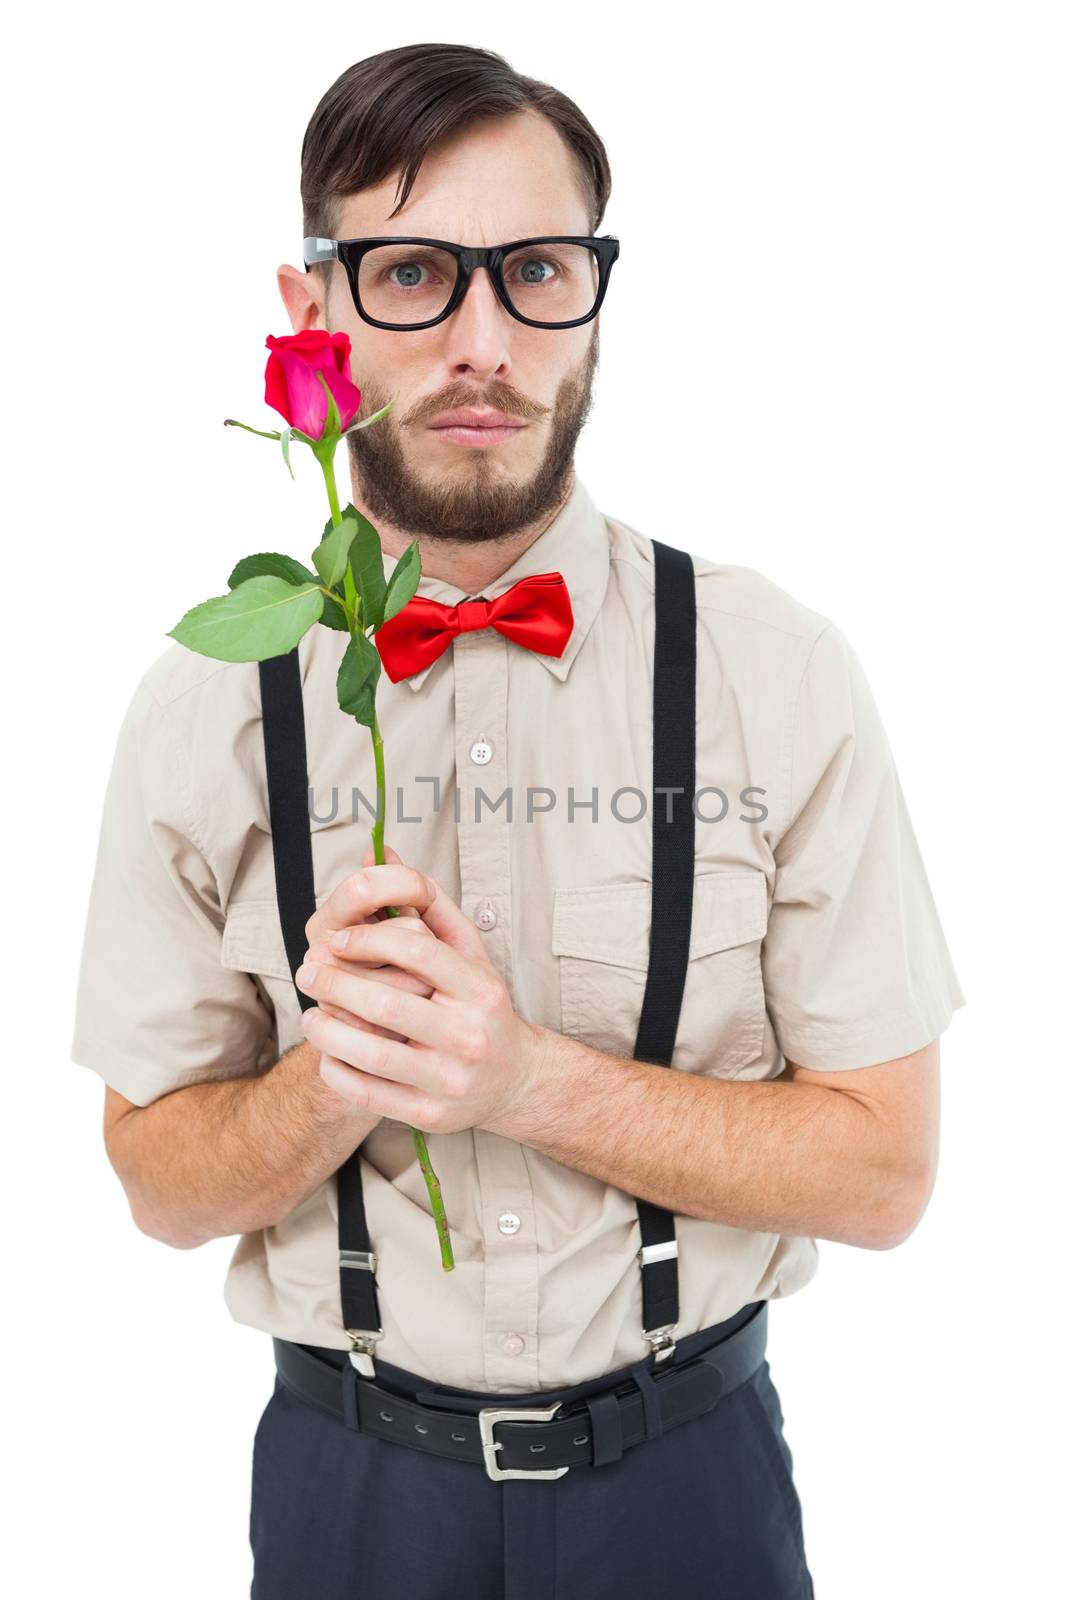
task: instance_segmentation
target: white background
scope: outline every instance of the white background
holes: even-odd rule
[[[246,1595],[252,1565],[246,1541],[252,1434],[274,1378],[268,1337],[231,1321],[220,1294],[233,1239],[178,1253],[136,1233],[101,1143],[102,1082],[68,1058],[81,930],[114,735],[134,685],[184,608],[220,588],[235,557],[254,547],[294,548],[323,512],[310,456],[296,462],[297,480],[225,415],[272,427],[261,397],[265,334],[290,332],[274,279],[280,262],[300,263],[299,145],[316,101],[349,63],[395,44],[438,38],[488,47],[573,96],[607,141],[615,187],[602,228],[623,241],[602,320],[602,367],[577,466],[602,511],[713,559],[751,565],[839,624],[860,654],[880,706],[967,1003],[943,1039],[943,1136],[938,1189],[916,1234],[890,1253],[823,1243],[816,1281],[772,1308],[770,1365],[782,1396],[818,1600],[913,1600],[1051,1593],[1060,1574],[1062,1362],[1062,705],[1065,311],[1063,9],[1030,3],[773,4],[641,9],[625,24],[611,6],[313,7],[307,14],[263,0],[255,5],[37,7],[9,55],[5,91],[5,436],[9,818],[4,836],[9,937],[3,1420],[18,1503],[1,1559],[8,1592],[168,1599]]]

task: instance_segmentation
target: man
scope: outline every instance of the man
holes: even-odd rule
[[[313,628],[293,655],[262,666],[217,663],[172,645],[142,677],[118,739],[88,917],[73,1056],[106,1078],[106,1144],[139,1228],[178,1248],[239,1234],[224,1293],[233,1317],[271,1334],[279,1373],[254,1441],[251,1532],[257,1600],[369,1596],[810,1596],[799,1499],[765,1351],[767,1305],[811,1280],[819,1236],[879,1250],[904,1241],[926,1208],[937,1164],[938,1038],[962,1000],[879,716],[855,653],[836,627],[751,569],[689,556],[598,512],[572,461],[590,400],[611,236],[593,246],[611,183],[602,143],[573,103],[484,50],[419,44],[372,57],[346,71],[317,107],[304,142],[305,266],[277,273],[292,327],[347,331],[365,415],[397,396],[386,421],[349,438],[352,500],[379,528],[389,574],[412,537],[421,541],[422,596],[446,619],[432,659],[384,647],[378,711],[387,746],[389,859],[375,865],[363,797],[375,795],[372,747],[338,710],[333,686],[345,635]],[[542,614],[531,646],[496,627],[493,601],[544,575],[567,589],[562,644]],[[446,1205],[456,1267],[445,1272],[410,1129],[424,1130]],[[458,251],[534,240],[544,246],[467,262]]]

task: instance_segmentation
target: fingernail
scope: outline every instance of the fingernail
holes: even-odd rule
[[[295,980],[299,987],[308,991],[314,987],[318,972],[318,966],[313,963],[304,963],[296,971]]]
[[[332,949],[341,951],[347,947],[348,935],[347,930],[339,930],[330,937],[329,944]]]

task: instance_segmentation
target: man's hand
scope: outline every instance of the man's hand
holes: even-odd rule
[[[418,912],[432,900],[433,889],[423,874],[403,864],[400,857],[389,845],[385,846],[386,863],[375,864],[373,842],[363,857],[363,869],[344,879],[304,926],[309,947],[304,961],[351,971],[351,965],[328,944],[332,934],[350,927],[404,920],[408,929],[424,929]],[[432,988],[413,974],[386,963],[374,966],[377,981],[425,996]],[[340,1005],[319,999],[320,1008],[354,1028],[391,1039],[402,1040],[407,1037],[350,1013]],[[399,908],[399,918],[389,919],[381,908],[390,904]]]
[[[321,1072],[329,1086],[367,1112],[400,1120],[425,1131],[451,1132],[485,1126],[522,1105],[534,1092],[543,1057],[542,1032],[516,1015],[506,986],[486,953],[479,930],[434,880],[403,866],[372,865],[345,885],[318,912],[323,932],[334,922],[325,944],[333,960],[319,960],[322,945],[317,939],[296,979],[299,988],[316,999],[316,1007],[302,1013],[306,1038],[323,1052]],[[404,902],[419,907],[420,916],[380,920],[343,914],[360,897],[379,906]]]

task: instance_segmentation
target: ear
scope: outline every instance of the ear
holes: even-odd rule
[[[316,271],[308,272],[284,263],[277,270],[277,284],[294,334],[310,328],[326,328],[325,303],[326,297],[322,281]]]

